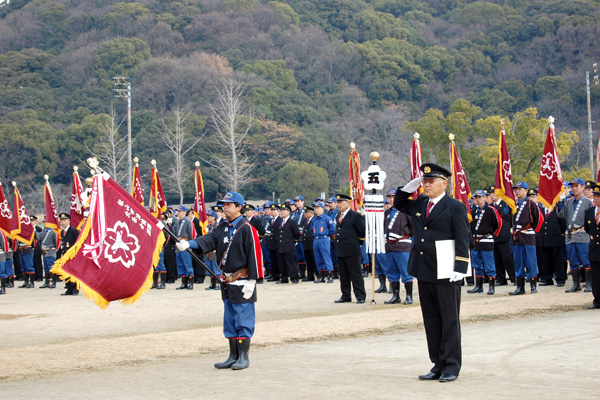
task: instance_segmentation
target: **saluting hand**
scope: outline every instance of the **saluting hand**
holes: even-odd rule
[[[408,193],[412,193],[416,191],[421,185],[421,180],[423,179],[419,177],[412,180],[405,185],[402,189],[402,191]]]

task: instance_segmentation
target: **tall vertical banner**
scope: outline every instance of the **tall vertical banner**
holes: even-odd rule
[[[74,166],[72,185],[71,203],[70,210],[70,225],[74,227],[79,230],[83,222],[85,205],[83,197],[83,188],[78,172],[78,167]]]
[[[10,209],[9,204],[5,195],[1,181],[0,184],[0,230],[4,232],[9,238],[12,227],[12,213]]]
[[[45,212],[45,220],[46,218],[45,227],[50,228],[58,235],[60,234],[60,229],[58,216],[57,211],[52,192],[48,179],[48,175],[44,175],[45,183],[44,190]]]
[[[455,144],[454,141],[454,135],[450,133],[449,137],[451,142],[450,145],[450,154],[452,178],[450,196],[460,201],[465,205],[469,221],[470,223],[472,219],[469,201],[471,197],[471,191],[467,181],[466,175]]]
[[[599,140],[597,149],[596,162],[597,179],[596,182],[599,183],[600,183],[600,133],[599,136]]]
[[[202,230],[201,234],[204,235],[207,233],[207,229],[208,223],[205,203],[204,194],[204,189],[202,176],[199,167],[200,163],[196,161],[195,166],[196,166],[194,174],[195,190],[195,195],[193,209],[195,216],[199,219],[199,223]]]
[[[355,144],[351,142],[351,148],[349,161],[350,181],[350,196],[352,197],[352,201],[351,206],[354,211],[358,211],[358,210],[362,205],[364,194],[364,189],[360,174],[360,158],[359,154],[355,148]]]
[[[166,211],[167,205],[162,187],[158,173],[156,167],[156,161],[152,160],[151,162],[153,166],[151,173],[150,197],[149,200],[149,208],[152,215],[159,220],[161,219],[161,214]]]
[[[163,224],[145,209],[141,204],[122,188],[107,174],[94,175],[88,216],[77,241],[54,265],[52,272],[57,274],[62,278],[76,283],[86,296],[102,308],[106,308],[110,302],[119,300],[124,304],[133,304],[152,284],[153,267],[157,265],[165,238],[162,232]]]
[[[144,207],[144,201],[143,192],[141,184],[141,179],[138,164],[138,160],[137,156],[134,160],[135,164],[133,169],[131,190],[132,190],[131,196],[137,200]]]
[[[551,211],[558,202],[564,190],[562,174],[559,157],[557,151],[554,122],[554,118],[550,116],[546,142],[544,148],[540,171],[538,200]]]
[[[13,182],[14,188],[14,203],[13,207],[14,213],[14,217],[12,220],[11,232],[10,237],[17,240],[22,243],[29,245],[31,245],[34,239],[35,233],[34,227],[32,225],[23,201],[17,187],[16,182]]]
[[[419,169],[422,164],[422,160],[420,144],[419,137],[420,139],[420,134],[415,131],[413,142],[411,146],[410,153],[410,162],[411,176],[411,180],[422,177],[422,171]],[[415,199],[419,197],[423,192],[422,182],[420,188],[412,194],[412,198]]]
[[[501,129],[499,140],[499,147],[496,170],[495,186],[495,190],[494,194],[504,200],[511,209],[514,215],[516,212],[516,200],[513,188],[513,183],[511,163],[506,142],[504,128]]]

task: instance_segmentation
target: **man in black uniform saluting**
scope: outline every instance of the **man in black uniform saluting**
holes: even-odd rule
[[[424,193],[415,200],[409,200],[410,195],[419,188],[421,178],[416,178],[403,187],[398,188],[394,203],[396,209],[411,216],[413,221],[414,241],[408,264],[408,273],[417,278],[420,300],[428,346],[429,358],[435,364],[429,373],[419,376],[419,380],[438,380],[442,382],[454,381],[459,375],[462,359],[461,353],[460,306],[461,282],[468,269],[470,238],[470,229],[465,205],[445,194],[445,190],[448,183],[447,178],[452,174],[446,169],[434,164],[423,164],[420,168],[424,174],[422,178]],[[447,259],[448,265],[442,264]]]

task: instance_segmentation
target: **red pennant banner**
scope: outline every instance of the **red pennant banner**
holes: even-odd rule
[[[5,234],[9,236],[12,229],[12,213],[10,208],[1,183],[0,181],[0,230],[4,232]]]
[[[501,130],[499,140],[499,147],[496,171],[495,186],[495,190],[494,194],[504,200],[511,209],[513,213],[516,213],[516,202],[513,187],[513,183],[511,163],[506,142],[504,130]]]
[[[196,168],[194,176],[195,186],[195,196],[193,208],[193,211],[195,215],[199,220],[200,225],[202,229],[202,235],[205,235],[207,233],[207,229],[208,223],[204,195],[204,189],[202,176],[199,168]]]
[[[471,191],[457,150],[454,141],[451,139],[450,148],[450,154],[452,178],[451,191],[450,193],[452,197],[460,201],[465,205],[469,221],[470,222],[473,220],[471,215],[469,201],[471,197]]]
[[[155,218],[137,201],[105,173],[94,177],[88,217],[85,221],[80,235],[77,241],[66,254],[57,261],[52,270],[63,278],[68,278],[78,284],[81,290],[99,306],[105,309],[110,302],[118,300],[125,304],[130,304],[136,301],[152,284],[153,267],[158,263],[159,257],[165,238],[162,232],[163,224]]]
[[[25,206],[18,189],[15,183],[14,194],[14,218],[12,219],[11,234],[11,238],[15,239],[24,244],[31,245],[35,235],[35,231],[26,210]]]
[[[541,203],[551,211],[558,202],[562,193],[565,189],[563,183],[562,172],[555,139],[554,125],[551,123],[548,129],[546,141],[544,148],[540,172],[538,198]]]
[[[134,166],[133,173],[133,181],[131,186],[132,190],[131,196],[137,200],[142,206],[144,205],[144,201],[143,192],[141,184],[141,179],[138,165],[137,162]]]
[[[422,171],[419,169],[422,164],[422,160],[420,144],[419,137],[421,136],[417,133],[415,133],[413,142],[411,146],[410,153],[410,162],[411,176],[411,180],[422,177]],[[418,190],[412,194],[412,198],[415,199],[419,197],[423,192],[422,183]]]
[[[46,219],[45,226],[46,228],[50,228],[59,235],[61,229],[59,223],[58,215],[53,196],[48,180],[47,179],[44,188],[45,212],[46,210],[45,219]]]
[[[150,191],[149,208],[152,215],[156,218],[160,220],[161,218],[161,214],[166,211],[167,205],[162,187],[158,173],[155,167],[152,168]]]
[[[71,204],[70,211],[70,225],[74,227],[79,230],[83,222],[85,206],[83,198],[83,189],[79,175],[77,171],[76,167],[74,167],[72,186]]]

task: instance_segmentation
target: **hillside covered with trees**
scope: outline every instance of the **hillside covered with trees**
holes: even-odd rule
[[[567,177],[578,174],[587,179],[593,177],[589,170],[585,75],[600,58],[600,0],[505,0],[486,1],[452,0],[311,0],[266,1],[252,0],[143,0],[127,2],[112,0],[13,0],[0,7],[0,178],[4,184],[14,179],[41,211],[43,175],[48,174],[53,185],[68,189],[55,191],[60,205],[66,205],[73,167],[94,154],[105,154],[110,132],[118,133],[115,152],[122,156],[126,131],[127,99],[114,97],[114,76],[128,76],[131,82],[133,155],[139,158],[146,194],[149,183],[150,160],[155,158],[170,203],[179,202],[171,154],[162,138],[178,129],[187,132],[185,202],[190,202],[193,195],[192,169],[195,161],[200,160],[209,202],[229,189],[217,159],[229,157],[218,136],[216,113],[222,105],[224,82],[233,83],[242,90],[238,129],[246,130],[241,150],[253,168],[241,191],[249,198],[289,197],[298,193],[330,193],[347,187],[349,143],[355,142],[365,168],[371,151],[381,152],[380,167],[388,173],[388,187],[408,180],[408,151],[415,130],[421,134],[423,159],[448,164],[448,133],[454,133],[472,189],[492,184],[500,118],[505,120],[515,179],[536,181],[549,114],[555,117],[561,157]],[[600,86],[591,85],[592,120],[599,118]],[[115,167],[119,181],[126,187],[127,162],[123,158]]]

